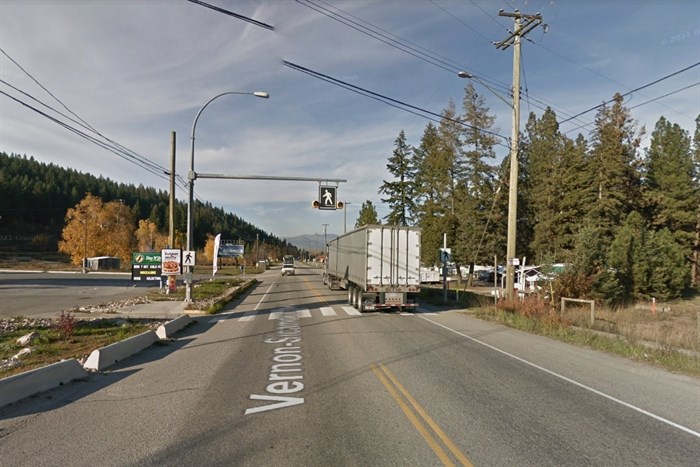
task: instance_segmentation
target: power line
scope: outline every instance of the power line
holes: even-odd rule
[[[101,147],[105,148],[118,155],[127,156],[123,158],[147,170],[152,173],[167,171],[164,167],[154,162],[117,142],[105,136],[74,112],[47,88],[43,85],[6,52],[0,48],[0,52],[4,55],[35,83],[55,100],[68,112],[75,117],[75,119],[54,108],[28,93],[1,79],[0,82],[29,98],[48,109],[91,132],[97,135],[109,143],[102,143]],[[182,184],[181,187],[185,187],[185,182],[182,177],[178,177]],[[18,102],[25,104],[20,99],[14,99]],[[27,107],[36,110],[32,106]],[[59,123],[57,119],[55,123]]]
[[[678,93],[696,86],[700,85],[700,81],[692,84],[675,90],[660,96],[653,98],[641,103],[634,106],[627,108],[630,110],[649,104],[661,99]],[[571,129],[562,134],[566,134],[577,130],[592,125],[596,122],[590,122]]]
[[[621,95],[623,97],[627,96],[635,92],[646,88],[679,74],[700,65],[700,61],[696,63],[677,71],[656,80],[644,85],[631,90],[626,93]],[[584,111],[577,114],[560,122],[562,124],[587,113],[602,107],[614,101],[616,99],[611,99]]]
[[[460,120],[448,118],[443,115],[430,111],[421,108],[360,87],[312,70],[285,60],[284,59],[283,64],[288,67],[352,91],[380,101],[391,106],[428,119],[439,122],[445,120],[501,138],[507,142],[508,138],[495,132],[468,124]],[[436,120],[417,113],[415,111],[439,118],[441,120]],[[510,146],[502,145],[506,147]]]
[[[253,19],[224,9],[204,2],[199,0],[187,0],[192,3],[209,8],[220,13],[231,16],[238,19],[245,21],[260,27],[270,30],[274,30],[273,26],[267,24]]]

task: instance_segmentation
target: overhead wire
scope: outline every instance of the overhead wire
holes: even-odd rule
[[[457,119],[448,118],[443,115],[433,112],[375,92],[359,87],[322,73],[315,71],[294,63],[284,60],[282,64],[290,68],[304,73],[330,83],[382,102],[391,106],[439,123],[440,121],[447,120],[465,127],[477,130],[502,139],[508,141],[509,138],[487,129],[477,127]],[[423,115],[416,112],[421,112],[428,115]]]
[[[113,140],[105,136],[74,112],[53,93],[43,85],[4,50],[0,47],[0,52],[6,57],[28,77],[57,102],[68,112],[76,118],[73,118],[45,103],[39,99],[11,84],[4,80],[0,79],[2,83],[48,109],[97,135],[108,143],[98,144],[98,145],[104,148],[130,162],[162,178],[163,172],[169,172],[166,168],[158,164]],[[13,97],[6,93],[2,93],[7,96],[33,110],[38,111],[34,107],[28,105],[19,99]],[[176,176],[180,182],[180,188],[186,188],[186,183],[181,176]],[[78,135],[85,138],[85,133],[73,131]],[[92,137],[88,140],[96,144],[97,139]],[[48,117],[48,113],[38,112],[42,116]],[[70,125],[62,125],[60,125],[69,130]],[[59,120],[54,118],[52,121],[61,124]]]
[[[655,80],[651,82],[633,89],[621,95],[623,97],[630,95],[635,92],[649,87],[684,72],[689,70],[700,65],[700,62],[697,62],[691,65]],[[575,118],[600,108],[614,101],[614,99],[611,99],[588,109],[577,114],[559,123],[565,123]]]

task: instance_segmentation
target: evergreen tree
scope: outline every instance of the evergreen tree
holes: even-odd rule
[[[566,145],[566,139],[561,135],[555,113],[548,107],[539,121],[532,113],[526,126],[527,138],[525,152],[527,156],[527,164],[523,189],[527,195],[529,209],[533,224],[533,237],[531,247],[535,255],[535,260],[540,261],[547,256],[562,260],[562,232],[563,196],[566,188],[562,183],[562,178],[570,168],[564,166]]]
[[[623,97],[619,93],[614,96],[612,106],[603,106],[596,116],[592,145],[588,167],[591,180],[594,200],[588,214],[591,220],[602,229],[602,240],[606,246],[610,244],[615,233],[629,213],[639,208],[640,186],[639,161],[637,155],[637,149],[639,145],[639,135],[636,129],[636,124],[630,116],[630,112],[623,104]]]
[[[355,224],[355,228],[361,227],[365,225],[375,225],[380,224],[377,213],[376,209],[371,200],[367,200],[366,202],[363,202],[361,208],[359,212],[358,218]]]
[[[389,204],[390,212],[385,218],[390,225],[396,225],[405,226],[412,225],[414,220],[412,216],[416,208],[414,199],[415,193],[415,170],[412,164],[413,160],[411,147],[407,144],[405,134],[402,129],[395,142],[395,148],[386,167],[394,177],[394,181],[384,180],[378,193],[387,195],[387,199],[382,197],[381,201]]]
[[[493,221],[503,213],[496,212],[496,208],[502,207],[494,202],[501,185],[494,168],[489,162],[495,159],[494,148],[498,141],[491,129],[496,117],[490,114],[483,98],[477,94],[470,82],[465,88],[463,107],[464,113],[461,118],[465,124],[461,131],[461,146],[455,172],[458,177],[457,206],[457,238],[455,244],[455,259],[464,264],[483,263],[490,264],[492,258],[502,250],[501,236],[499,231],[500,223]]]
[[[441,149],[442,146],[438,129],[430,122],[426,127],[419,146],[414,152],[414,167],[416,167],[416,198],[419,204],[416,209],[418,216],[417,223],[422,230],[421,239],[421,246],[422,258],[438,258],[438,250],[442,245],[447,226],[446,222],[448,197],[445,187],[450,186],[450,161],[445,159],[446,152]],[[428,264],[432,263],[432,259],[425,259]]]
[[[652,134],[651,142],[646,161],[645,198],[647,202],[650,225],[655,230],[666,228],[672,232],[676,240],[686,251],[689,256],[695,239],[695,227],[697,219],[698,201],[697,187],[690,137],[678,124],[672,124],[662,116],[657,123]]]

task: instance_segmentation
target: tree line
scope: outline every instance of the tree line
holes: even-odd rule
[[[63,249],[72,257],[73,262],[81,260],[86,250],[85,243],[86,238],[88,256],[119,256],[130,262],[130,250],[140,249],[144,251],[157,250],[168,244],[167,233],[169,229],[169,196],[166,191],[140,185],[117,183],[108,179],[37,161],[32,157],[0,152],[0,225],[0,251],[58,251],[60,240],[74,245],[70,251]],[[256,248],[263,253],[296,254],[297,248],[208,202],[195,201],[193,239],[194,249],[202,249],[210,235],[221,233],[223,238],[246,244],[246,251]],[[186,242],[187,206],[185,202],[175,201],[175,247],[183,247]]]
[[[651,134],[649,148],[640,148],[645,131],[632,117],[620,94],[616,94],[610,104],[600,106],[588,139],[579,133],[573,140],[561,132],[555,111],[548,107],[541,116],[530,114],[518,147],[517,255],[531,264],[548,265],[565,262],[567,270],[557,281],[561,293],[570,296],[591,296],[613,304],[653,297],[664,299],[677,298],[689,287],[699,285],[700,219],[700,115],[693,135],[661,116]],[[417,147],[409,145],[402,129],[386,166],[392,177],[378,188],[390,211],[385,220],[391,224],[422,227],[422,258],[428,266],[436,261],[446,233],[456,263],[467,266],[493,264],[494,254],[505,263],[509,183],[509,157],[496,164],[496,145],[510,145],[494,128],[495,117],[471,84],[466,86],[460,114],[452,100],[443,111],[440,124],[427,123]]]

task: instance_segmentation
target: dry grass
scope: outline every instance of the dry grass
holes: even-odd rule
[[[594,314],[595,319],[592,326],[590,322],[590,310],[588,305],[578,306],[574,304],[568,303],[563,318],[576,326],[617,334],[634,343],[643,342],[656,344],[665,349],[682,349],[700,352],[700,327],[698,320],[700,313],[700,297],[695,299],[671,304],[657,304],[656,311],[651,310],[651,304],[615,310],[596,307]]]

